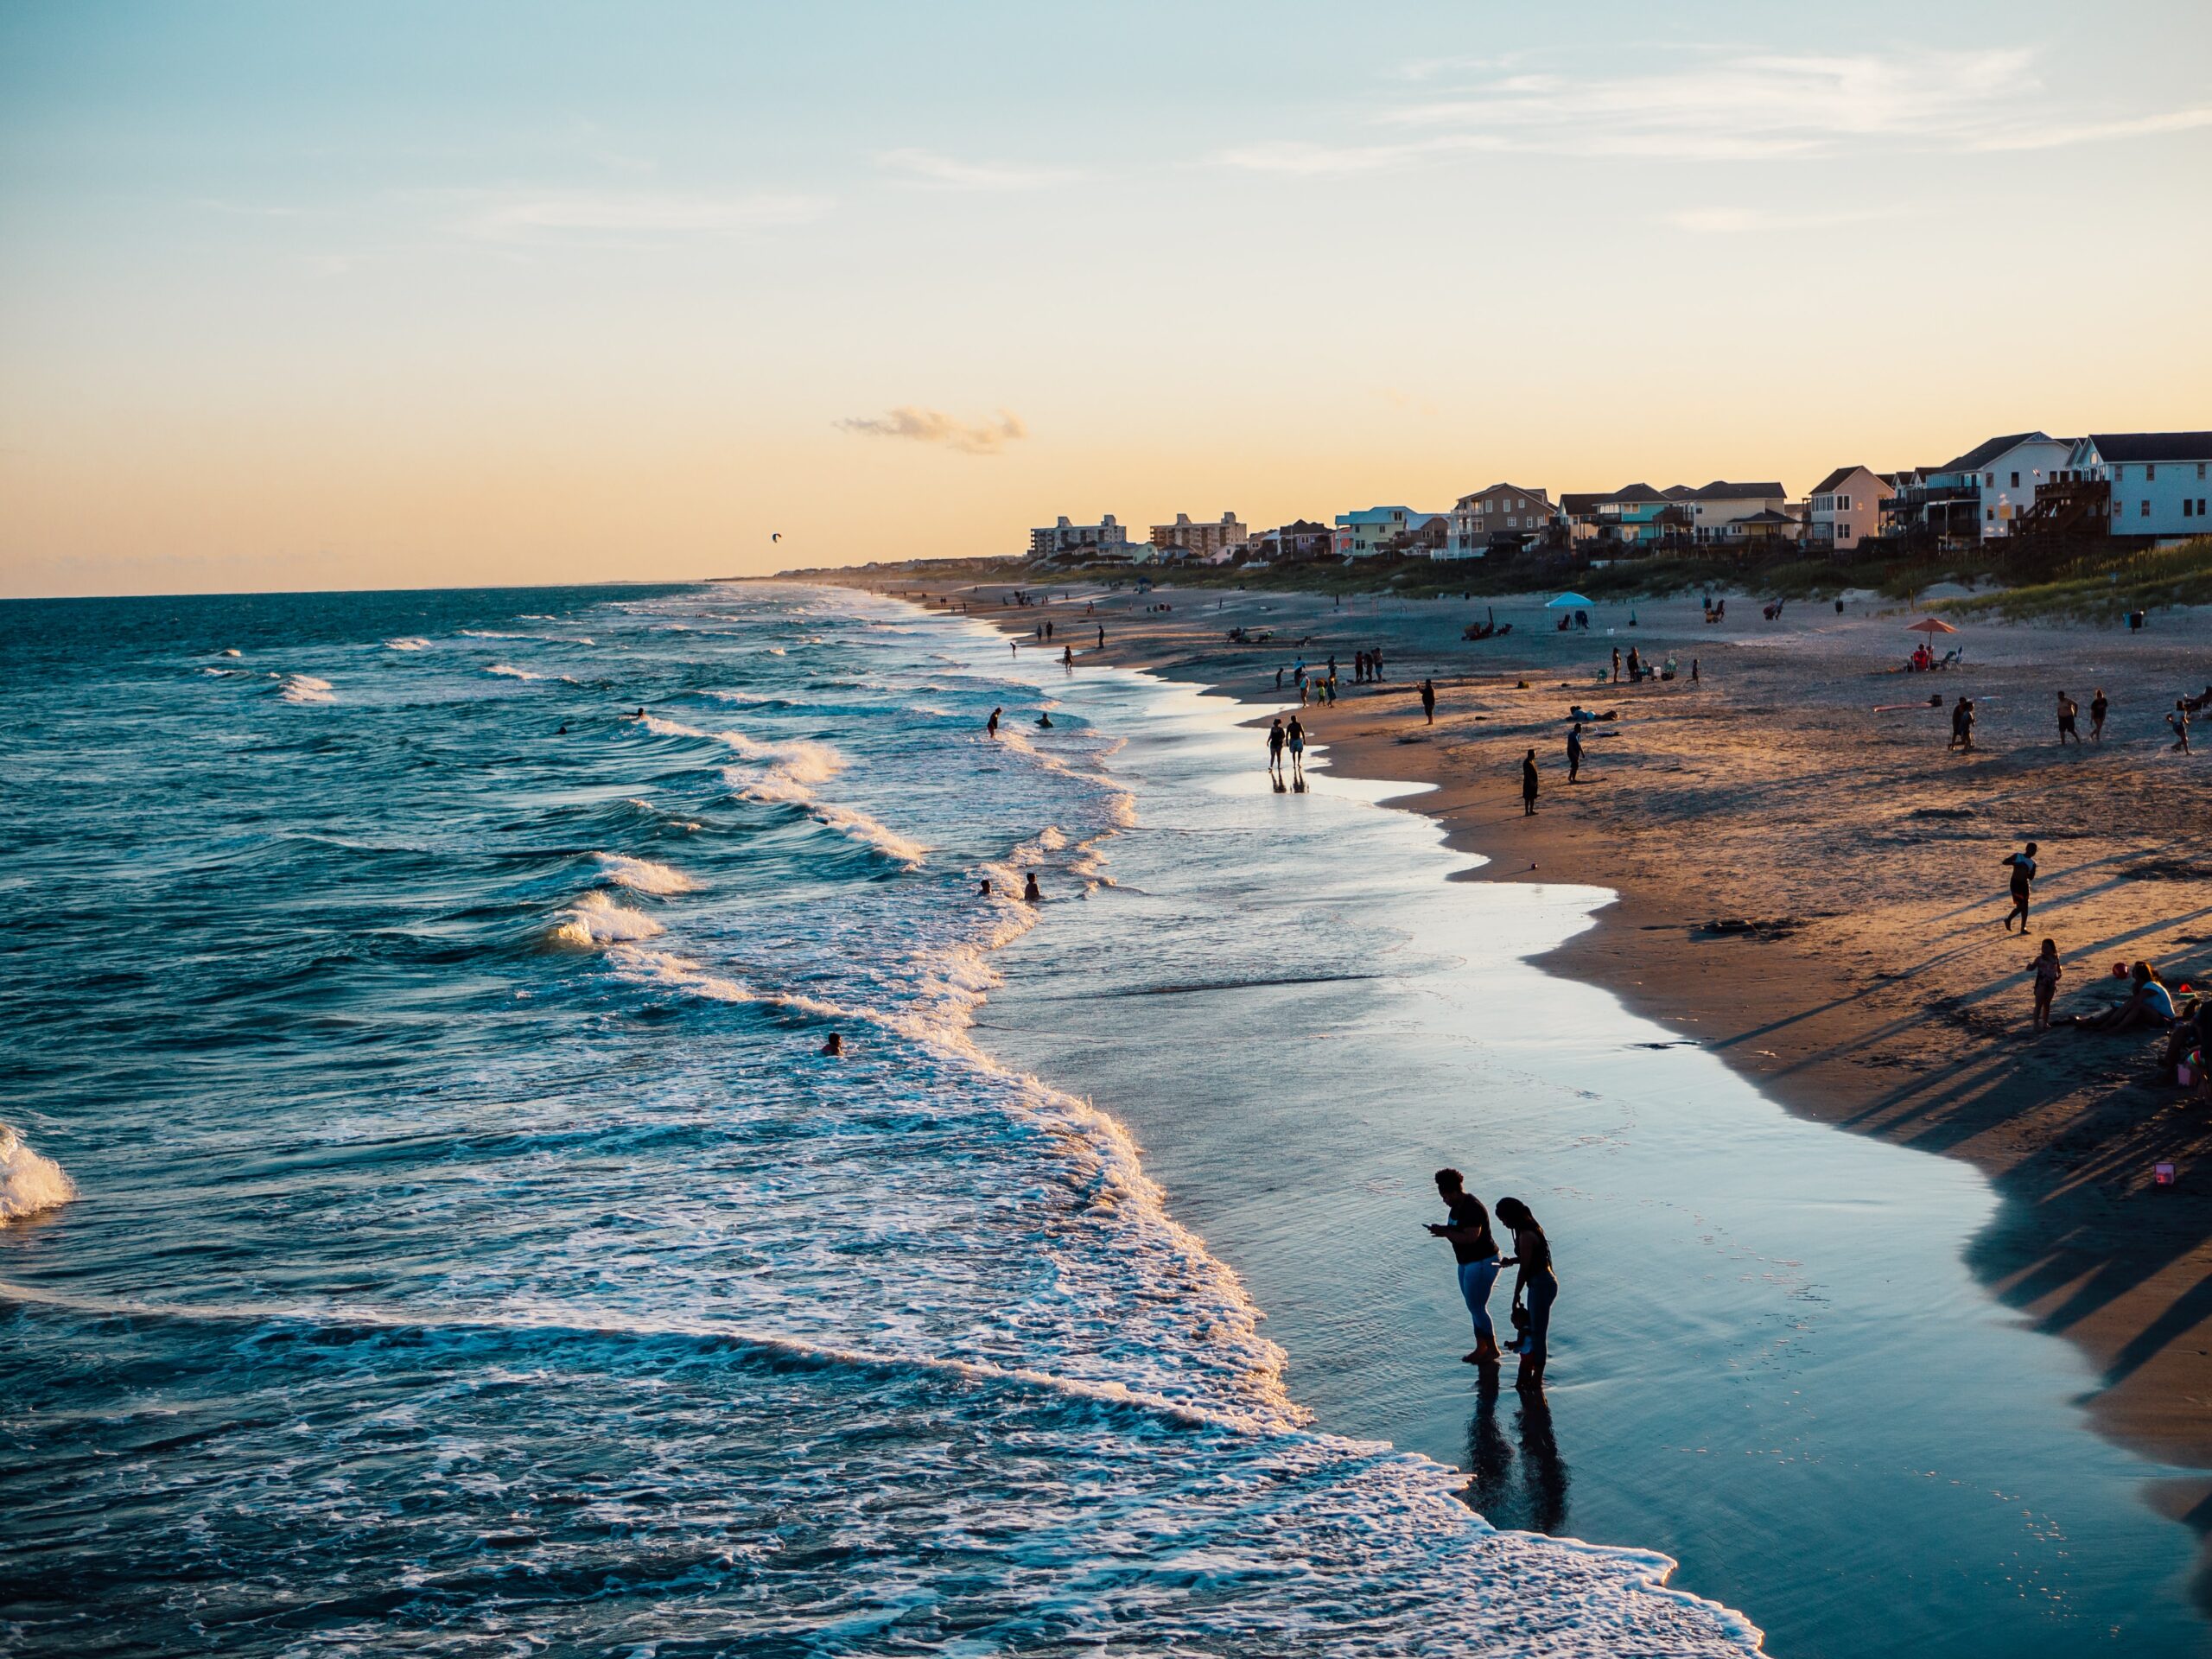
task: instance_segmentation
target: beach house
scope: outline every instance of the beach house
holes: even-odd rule
[[[1669,495],[1640,480],[1599,499],[1596,506],[1599,540],[1635,547],[1656,547],[1671,537],[1686,535],[1693,521],[1688,505],[1670,499]]]
[[[1402,505],[1386,505],[1335,516],[1334,551],[1341,557],[1364,557],[1404,548],[1431,519],[1449,518],[1447,514],[1421,512]]]
[[[1031,557],[1039,559],[1077,557],[1125,560],[1133,556],[1125,529],[1112,514],[1105,514],[1096,524],[1074,524],[1065,514],[1058,517],[1054,526],[1035,528],[1032,530]]]
[[[1248,558],[1268,563],[1321,557],[1333,552],[1333,533],[1330,526],[1316,521],[1299,519],[1255,534],[1246,544]]]
[[[1502,482],[1459,499],[1452,511],[1442,547],[1433,551],[1432,557],[1444,559],[1481,557],[1493,546],[1526,547],[1560,517],[1560,510],[1542,490]]]
[[[2212,432],[2093,434],[2074,442],[2059,482],[2101,485],[2110,534],[2132,536],[2190,537],[2212,534],[2206,505],[2212,500]]]
[[[1891,480],[1863,466],[1853,465],[1835,468],[1815,486],[1806,503],[1804,540],[1811,545],[1838,553],[1855,549],[1862,537],[1878,535],[1882,507],[1897,492]]]
[[[1217,521],[1192,521],[1187,513],[1178,512],[1173,523],[1153,524],[1150,532],[1150,544],[1161,559],[1180,558],[1211,563],[1248,541],[1247,527],[1230,512],[1225,512]]]
[[[1761,538],[1777,527],[1774,515],[1787,517],[1788,497],[1782,485],[1777,481],[1733,482],[1716,480],[1701,487],[1677,486],[1665,493],[1690,510],[1692,537],[1700,544],[1724,543]]]
[[[2025,516],[2035,504],[2037,490],[2067,468],[2075,441],[2053,438],[2038,430],[1996,436],[1940,466],[1913,469],[1884,507],[1885,533],[1915,538],[1983,540],[2009,535],[2015,521]]]

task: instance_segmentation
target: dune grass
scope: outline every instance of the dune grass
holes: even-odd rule
[[[2046,580],[2005,588],[1996,592],[1941,602],[1937,608],[1957,615],[1989,617],[2005,621],[2065,620],[2112,625],[2135,610],[2152,611],[2180,606],[2212,604],[2212,537],[2202,537],[2174,547],[2105,556],[2092,555],[2075,561]]]

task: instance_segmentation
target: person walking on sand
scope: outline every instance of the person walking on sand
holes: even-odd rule
[[[2069,737],[2079,747],[2081,741],[2077,728],[2078,707],[2064,690],[2060,690],[2056,697],[2056,714],[2060,746],[2063,747]]]
[[[2031,965],[2033,979],[2034,1015],[2033,1030],[2048,1030],[2051,1024],[2051,1007],[2064,969],[2054,939],[2047,938],[2042,941],[2039,954]]]
[[[1535,816],[1540,782],[1535,748],[1529,748],[1526,753],[1522,766],[1522,796],[1524,805],[1524,816]]]
[[[2101,734],[2110,704],[2103,690],[2098,687],[2094,692],[2089,709],[2092,722],[2091,741],[2101,743]]]
[[[1283,753],[1287,738],[1282,719],[1279,715],[1274,720],[1267,737],[1268,754],[1268,772],[1280,783]]]
[[[1102,624],[1097,628],[1096,645],[1098,649],[1103,650],[1106,643],[1105,632]]]
[[[1524,1310],[1525,1318],[1514,1320],[1519,1334],[1514,1346],[1521,1357],[1515,1382],[1516,1388],[1541,1388],[1548,1360],[1549,1319],[1558,1294],[1558,1283],[1547,1236],[1526,1205],[1516,1198],[1503,1197],[1497,1200],[1496,1217],[1513,1230],[1515,1255],[1503,1258],[1500,1265],[1519,1268],[1514,1294],[1515,1306]]]
[[[1700,660],[1694,656],[1690,667],[1690,678],[1693,684],[1700,683]]]
[[[1437,695],[1431,679],[1424,678],[1420,687],[1419,696],[1427,724],[1433,726],[1437,700]]]
[[[1002,710],[1001,707],[995,707],[988,716],[987,722],[987,735],[993,738],[997,735],[1001,716]]]
[[[1305,786],[1302,768],[1302,760],[1306,744],[1304,727],[1296,715],[1293,714],[1288,721],[1285,734],[1286,746],[1289,751],[1294,783],[1301,791]]]
[[[1581,723],[1578,721],[1570,727],[1566,746],[1569,772],[1568,782],[1572,785],[1579,782],[1579,772],[1583,753],[1583,744],[1580,734]]]
[[[1972,752],[1974,747],[1972,731],[1974,716],[1974,704],[1971,699],[1960,697],[1954,705],[1951,723],[1951,735],[1947,749]]]
[[[2037,843],[2027,842],[2024,851],[2010,855],[2002,862],[2011,871],[2009,885],[2012,907],[2005,920],[2005,929],[2009,932],[2015,917],[2019,920],[2021,932],[2024,934],[2031,893],[2031,885],[2037,873],[2035,856],[2038,850]]]
[[[1454,1255],[1458,1285],[1473,1323],[1475,1348],[1462,1357],[1463,1362],[1489,1370],[1500,1364],[1502,1355],[1487,1303],[1500,1268],[1500,1255],[1492,1234],[1489,1214],[1478,1198],[1465,1190],[1463,1175],[1455,1167],[1436,1170],[1433,1179],[1450,1217],[1446,1224],[1426,1224],[1430,1235],[1450,1241]]]
[[[1622,670],[1622,653],[1617,645],[1611,651],[1611,681],[1615,683],[1620,683]]]

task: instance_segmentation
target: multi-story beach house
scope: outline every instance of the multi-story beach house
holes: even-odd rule
[[[1452,511],[1443,546],[1431,552],[1433,558],[1459,559],[1483,556],[1493,545],[1525,547],[1560,518],[1560,512],[1543,490],[1503,483],[1459,498]]]
[[[1187,513],[1178,512],[1173,523],[1153,524],[1150,532],[1150,543],[1159,558],[1212,562],[1248,540],[1247,527],[1230,512],[1225,512],[1217,521],[1192,521]]]
[[[1880,530],[1882,505],[1897,493],[1892,480],[1865,467],[1853,465],[1837,468],[1815,485],[1806,503],[1803,539],[1810,545],[1838,553],[1854,550],[1862,537],[1877,536]]]
[[[1378,555],[1390,549],[1394,540],[1402,548],[1407,543],[1398,540],[1420,531],[1431,519],[1448,518],[1448,515],[1418,512],[1402,505],[1389,505],[1335,515],[1334,551],[1340,556],[1355,558]]]
[[[1918,468],[1900,479],[1897,492],[1883,508],[1885,533],[1917,538],[1984,540],[2009,535],[2015,521],[2026,516],[2036,502],[2036,491],[2067,467],[2075,441],[2052,438],[2039,430],[1996,436],[1939,467]]]
[[[1041,559],[1071,557],[1126,559],[1133,556],[1125,529],[1112,514],[1107,514],[1096,524],[1074,524],[1065,514],[1058,517],[1054,526],[1036,528],[1032,531],[1031,557]]]
[[[1692,537],[1700,543],[1723,543],[1758,538],[1762,532],[1751,527],[1756,524],[1772,530],[1775,521],[1760,515],[1785,515],[1789,499],[1780,482],[1733,482],[1716,480],[1701,487],[1675,486],[1665,493],[1673,501],[1690,510]]]
[[[1688,505],[1670,499],[1669,495],[1640,481],[1599,498],[1596,505],[1599,540],[1639,547],[1656,546],[1669,537],[1687,535],[1693,521]]]
[[[2212,432],[2093,434],[2075,441],[2056,484],[2098,486],[2110,534],[2128,536],[2190,537],[2212,534],[2212,518],[2207,516],[2208,501],[2212,501]]]
[[[1330,526],[1315,521],[1299,519],[1255,534],[1246,543],[1247,557],[1269,563],[1325,556],[1334,551],[1334,534]]]

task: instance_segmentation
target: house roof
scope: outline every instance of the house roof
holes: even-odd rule
[[[1570,516],[1586,514],[1593,511],[1599,503],[1608,499],[1607,493],[1603,492],[1564,493],[1560,499],[1560,509]]]
[[[2088,435],[2102,460],[2107,463],[2212,461],[2212,431],[2155,433],[2096,434]]]
[[[1680,484],[1668,487],[1661,493],[1665,499],[1675,501],[1692,500],[1695,499],[1697,493],[1692,486]]]
[[[1743,524],[1769,525],[1795,524],[1798,522],[1793,515],[1771,509],[1765,509],[1735,522]]]
[[[1646,483],[1638,481],[1599,499],[1603,501],[1623,505],[1667,501],[1669,498]]]
[[[2050,442],[2049,435],[2038,429],[1999,436],[1990,439],[1940,467],[1927,470],[1947,472],[1974,471],[1982,467],[1988,462],[2021,443],[2036,441]]]
[[[1836,468],[1814,486],[1810,493],[1814,495],[1827,493],[1834,490],[1848,477],[1863,468],[1859,465],[1854,464]]]
[[[1548,505],[1548,499],[1543,489],[1521,486],[1509,482],[1500,482],[1461,497],[1456,505],[1462,506],[1482,497],[1502,493],[1511,493],[1532,498]]]
[[[1698,500],[1763,499],[1786,499],[1786,492],[1777,481],[1734,482],[1716,480],[1681,498]]]

